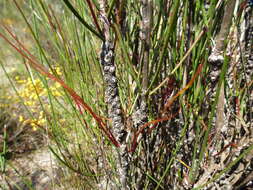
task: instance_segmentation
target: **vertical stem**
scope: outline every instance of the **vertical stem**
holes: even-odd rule
[[[225,47],[225,43],[224,42],[227,37],[229,33],[231,24],[236,2],[236,0],[228,0],[224,11],[224,15],[222,21],[221,29],[219,33],[216,38],[216,47],[218,51],[223,51]]]
[[[126,138],[127,132],[125,131],[125,127],[123,121],[122,114],[122,110],[118,90],[117,79],[115,71],[116,71],[116,67],[114,61],[114,51],[113,47],[112,38],[110,35],[110,23],[107,17],[105,8],[106,6],[106,0],[99,0],[100,6],[100,14],[104,29],[103,31],[104,33],[105,41],[103,41],[102,48],[100,56],[100,61],[103,68],[104,76],[103,76],[106,84],[105,91],[105,96],[106,102],[108,106],[108,111],[109,117],[112,122],[112,129],[117,141],[121,143],[120,148],[115,151],[118,160],[116,161],[117,167],[117,172],[120,183],[116,184],[119,189],[129,189],[128,176],[129,158],[126,143]]]
[[[125,39],[127,30],[126,25],[126,5],[127,1],[125,0],[117,0],[116,3],[116,21],[119,26],[120,26],[120,30],[122,34],[123,38],[124,37]]]
[[[211,70],[209,75],[211,83],[211,89],[208,97],[210,97],[210,102],[213,102],[215,98],[215,91],[217,91],[217,84],[220,76],[221,68],[224,63],[224,59],[223,55],[226,48],[227,43],[226,42],[226,38],[228,37],[235,7],[236,1],[237,0],[228,0],[226,3],[224,11],[224,15],[222,19],[221,26],[221,28],[218,34],[215,39],[215,43],[213,48],[211,54],[208,59],[209,63],[211,63]],[[222,83],[219,94],[217,107],[216,110],[216,114],[214,118],[213,123],[214,126],[211,133],[213,136],[213,145],[214,149],[210,152],[216,151],[216,150],[219,146],[216,145],[219,139],[219,134],[223,126],[225,127],[226,120],[227,120],[224,109],[225,103],[224,88],[224,84]]]
[[[249,84],[252,79],[253,61],[253,5],[252,1],[250,2],[248,2],[248,4],[245,15],[246,27],[245,25],[246,30],[245,35],[245,57],[246,61],[244,66],[244,64],[242,65],[245,77],[245,82]],[[247,110],[249,110],[249,113],[246,119],[248,122],[246,123],[249,123],[250,133],[251,137],[253,137],[253,125],[252,127],[253,119],[253,113],[252,109],[253,103],[253,92],[252,94],[253,89],[252,84],[251,86],[247,87],[247,93],[249,94],[248,96],[246,106],[247,104]]]
[[[141,0],[142,5],[141,12],[142,18],[140,35],[140,39],[141,39],[143,43],[142,44],[143,53],[142,62],[142,81],[143,97],[146,92],[148,87],[148,76],[149,58],[150,44],[151,26],[151,14],[152,16],[151,9],[151,0]]]
[[[220,140],[221,134],[220,136],[222,127],[228,127],[225,124],[226,117],[225,114],[225,101],[224,82],[222,82],[218,99],[217,106],[216,114],[215,129],[215,133],[213,139],[212,139],[214,142],[215,143]],[[218,147],[220,146],[215,146]]]
[[[221,28],[218,34],[215,39],[215,43],[211,54],[208,59],[210,63],[219,64],[223,63],[224,59],[223,57],[223,53],[225,46],[225,40],[227,37],[229,33],[235,7],[236,1],[237,0],[228,0],[226,3],[224,11],[224,15],[222,19]]]
[[[133,116],[133,119],[135,127],[138,128],[144,124],[147,120],[147,100],[148,78],[149,78],[148,74],[150,50],[151,25],[151,15],[152,17],[151,5],[152,1],[150,0],[141,0],[141,19],[140,34],[139,38],[141,43],[140,44],[140,53],[139,51],[140,56],[141,64],[138,65],[140,68],[142,79],[140,93],[141,91],[140,104],[137,108]],[[144,152],[143,157],[144,158],[139,160],[139,166],[137,170],[138,179],[136,179],[136,183],[137,189],[143,189],[144,187],[146,175],[141,171],[148,171],[147,169],[149,165],[150,152],[149,147],[149,140],[145,133],[143,135],[144,139],[143,150]]]

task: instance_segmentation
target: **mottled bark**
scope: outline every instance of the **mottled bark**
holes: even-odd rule
[[[244,85],[246,84],[248,85],[253,79],[253,32],[253,3],[249,3],[246,9],[245,20],[246,24],[245,29],[246,29],[245,36],[245,50],[244,54],[245,58],[245,62],[242,69],[243,69],[245,81],[244,80]],[[253,137],[253,131],[252,127],[253,119],[253,87],[252,85],[248,87],[247,88],[248,97],[246,105],[247,107],[248,113],[245,119],[250,129],[251,137]]]
[[[128,189],[128,183],[127,185],[128,176],[129,158],[127,149],[126,144],[126,138],[127,132],[125,131],[125,127],[123,122],[122,115],[121,106],[118,91],[117,79],[115,73],[116,69],[113,58],[114,56],[113,47],[112,43],[105,41],[102,46],[101,57],[101,63],[103,67],[104,75],[104,79],[106,84],[105,95],[106,102],[108,106],[108,111],[109,117],[112,122],[112,129],[117,141],[122,145],[116,150],[118,158],[117,163],[117,168],[121,186],[120,189]]]
[[[141,15],[142,21],[141,19],[140,34],[139,39],[141,40],[140,43],[140,50],[139,54],[140,58],[140,64],[138,64],[138,67],[140,67],[142,79],[141,84],[142,82],[142,88],[138,90],[141,95],[138,101],[139,103],[140,104],[136,106],[133,116],[134,127],[138,129],[140,127],[145,123],[146,123],[148,119],[147,116],[147,101],[148,77],[149,63],[150,45],[151,23],[151,17],[152,13],[151,9],[152,3],[151,5],[152,0],[141,0]],[[143,134],[144,141],[142,145],[143,146],[143,150],[145,150],[145,153],[143,153],[143,159],[139,159],[138,162],[138,168],[135,175],[138,176],[136,180],[136,183],[137,189],[143,189],[146,176],[147,175],[141,171],[146,171],[148,166],[149,168],[149,161],[150,155],[149,144],[150,140],[147,135]]]
[[[118,188],[116,189],[123,189],[121,190],[129,189],[128,179],[129,157],[127,148],[126,144],[126,140],[127,132],[125,131],[125,127],[123,121],[122,115],[122,111],[118,89],[116,71],[116,67],[114,61],[114,53],[113,44],[111,43],[112,39],[110,35],[110,24],[105,11],[106,4],[106,0],[100,0],[100,9],[101,19],[104,27],[104,31],[105,41],[103,42],[100,57],[100,61],[103,68],[103,75],[106,86],[105,87],[105,100],[108,106],[108,114],[112,124],[112,130],[115,137],[117,141],[121,144],[120,147],[115,149],[115,155],[117,159],[116,161],[117,167],[117,177],[119,181],[114,185]]]
[[[139,52],[141,60],[141,64],[139,66],[141,67],[142,81],[142,89],[140,89],[141,93],[141,103],[140,107],[142,114],[143,119],[141,120],[146,120],[146,117],[147,97],[148,79],[149,56],[150,42],[151,22],[151,1],[149,0],[141,0],[141,12],[142,18],[141,22],[140,35],[140,41],[141,39],[140,48],[140,52]]]
[[[215,38],[214,44],[213,45],[211,54],[208,59],[208,60],[210,64],[210,71],[209,76],[211,84],[210,85],[210,90],[208,94],[210,106],[214,100],[216,94],[217,86],[223,62],[224,62],[224,52],[226,49],[226,40],[229,34],[236,2],[236,0],[228,0],[226,3],[224,11],[224,15],[222,19],[221,26],[221,28],[218,34]],[[221,130],[226,131],[226,121],[227,119],[225,113],[225,107],[226,105],[224,93],[224,84],[222,84],[219,94],[217,105],[217,109],[215,117],[213,121],[213,127],[211,131],[212,140],[214,149],[210,149],[212,153],[213,154],[217,153],[218,149],[220,148],[217,144],[217,142],[219,142],[220,135]]]

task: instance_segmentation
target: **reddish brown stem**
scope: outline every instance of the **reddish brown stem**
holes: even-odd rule
[[[86,1],[88,5],[93,19],[94,23],[96,26],[100,34],[103,35],[102,31],[98,23],[98,20],[94,11],[93,6],[90,0],[86,0]]]
[[[116,147],[119,147],[120,145],[114,137],[113,135],[107,127],[105,123],[101,118],[101,117],[94,113],[91,108],[87,105],[79,95],[62,80],[61,79],[56,77],[52,74],[47,71],[44,67],[35,61],[35,57],[28,51],[16,37],[6,26],[3,26],[10,35],[11,35],[21,48],[19,48],[16,46],[8,39],[1,33],[0,32],[0,37],[2,38],[18,52],[25,58],[29,61],[30,66],[43,75],[53,80],[54,81],[59,83],[63,88],[67,90],[67,91],[71,96],[77,105],[82,107],[84,110],[88,111],[97,122],[99,127],[106,135]],[[27,53],[28,55],[25,54]]]

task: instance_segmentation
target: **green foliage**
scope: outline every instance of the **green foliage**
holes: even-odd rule
[[[219,30],[220,18],[225,6],[216,0],[212,1],[152,1],[152,10],[150,18],[150,43],[146,50],[140,35],[142,28],[143,16],[140,11],[143,5],[138,0],[120,1],[110,0],[106,11],[110,24],[110,33],[114,47],[114,58],[119,89],[119,94],[124,122],[130,137],[134,139],[128,142],[129,153],[134,159],[130,168],[132,178],[136,174],[145,176],[142,180],[143,188],[150,189],[163,189],[174,186],[194,187],[198,188],[213,183],[245,157],[252,149],[252,145],[237,157],[233,153],[233,148],[223,149],[227,144],[240,142],[227,142],[230,138],[213,149],[220,149],[220,154],[215,155],[211,154],[209,149],[212,144],[210,140],[214,126],[213,121],[216,117],[218,99],[223,86],[227,93],[225,98],[229,103],[233,96],[239,97],[241,106],[247,102],[246,88],[241,88],[239,83],[233,85],[233,90],[229,91],[226,80],[230,77],[228,70],[236,57],[228,57],[224,52],[225,60],[222,66],[216,87],[211,84],[210,74],[212,67],[208,61],[213,39]],[[102,27],[103,19],[99,13],[99,1],[82,0],[72,1],[67,0],[50,2],[41,0],[22,3],[15,0],[14,2],[29,30],[29,34],[33,37],[33,47],[26,52],[18,43],[18,52],[22,52],[32,60],[30,65],[35,71],[28,70],[29,76],[39,78],[43,84],[47,94],[46,100],[36,91],[41,109],[47,116],[47,131],[52,142],[50,149],[54,155],[65,168],[64,174],[69,185],[77,188],[88,189],[99,184],[103,176],[117,175],[116,157],[113,153],[116,147],[111,129],[112,128],[105,100],[105,85],[100,57],[101,45],[105,38]],[[133,116],[140,103],[141,96],[147,96],[147,117],[150,122],[137,127],[132,124]],[[225,151],[231,153],[228,157],[228,161],[223,167],[213,171],[213,178],[207,178],[203,180],[204,167],[208,167],[216,157]],[[143,73],[144,51],[148,51],[147,73]],[[52,89],[52,81],[60,84],[59,91],[61,95],[57,96]],[[242,120],[249,110],[242,106],[238,112]],[[227,40],[231,48],[226,51],[234,51],[238,44]],[[143,81],[147,77],[148,87],[143,95]],[[140,179],[130,179],[133,188],[137,188],[136,182]],[[209,91],[214,91],[214,101],[209,96]],[[235,70],[237,77],[243,78],[239,71]],[[240,23],[241,18],[237,17],[235,23]],[[235,24],[230,29],[235,32]],[[231,116],[232,120],[236,120],[236,116]],[[78,101],[82,98],[83,104]],[[142,139],[137,138],[143,134]],[[160,143],[154,145],[156,140]],[[150,155],[145,155],[150,150]],[[30,51],[34,56],[29,55]],[[64,122],[59,121],[64,118]]]

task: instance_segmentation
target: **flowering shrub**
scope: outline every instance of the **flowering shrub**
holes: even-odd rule
[[[32,130],[37,130],[37,126],[45,126],[47,121],[46,114],[42,111],[37,111],[40,110],[40,100],[42,100],[45,105],[45,111],[49,113],[49,107],[47,99],[48,91],[45,87],[42,81],[38,78],[27,77],[27,76],[22,77],[18,73],[14,78],[15,83],[18,89],[19,97],[15,96],[11,96],[7,94],[2,95],[2,98],[9,101],[1,102],[0,104],[0,108],[8,108],[14,111],[13,115],[20,123],[25,125],[29,124],[34,129]],[[63,92],[59,83],[54,83],[49,85],[49,89],[51,93],[54,97],[59,97],[63,96]],[[17,105],[21,105],[22,103],[31,111],[33,118],[19,109],[16,109]],[[55,67],[55,71],[59,76],[62,75],[59,67]],[[64,120],[59,120],[62,121]]]

